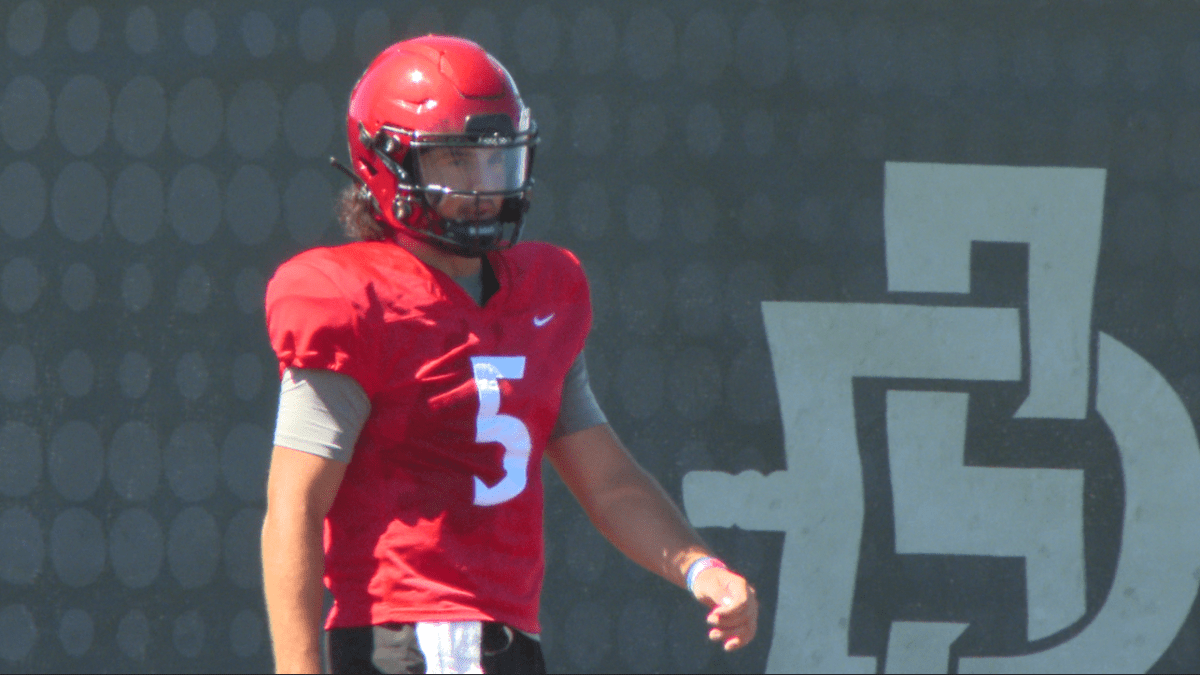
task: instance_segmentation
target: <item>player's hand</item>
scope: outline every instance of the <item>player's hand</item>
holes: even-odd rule
[[[753,639],[757,628],[758,605],[754,588],[741,576],[726,569],[711,567],[700,572],[693,585],[693,592],[696,598],[711,609],[707,617],[709,639],[722,644],[725,651],[732,651],[745,646]]]

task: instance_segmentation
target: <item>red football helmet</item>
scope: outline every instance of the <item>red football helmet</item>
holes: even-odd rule
[[[458,38],[431,35],[395,43],[374,59],[351,91],[347,119],[347,131],[351,165],[371,198],[376,218],[456,255],[475,256],[518,242],[532,182],[531,169],[537,130],[511,76],[497,60],[473,42]]]

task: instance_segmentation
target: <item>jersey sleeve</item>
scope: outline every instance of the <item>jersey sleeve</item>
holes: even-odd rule
[[[366,309],[358,306],[348,298],[329,275],[317,266],[294,260],[283,264],[268,284],[266,295],[266,319],[269,338],[279,364],[280,374],[286,369],[321,369],[340,373],[354,378],[369,396],[378,388],[373,340],[365,333],[371,329],[364,320]]]

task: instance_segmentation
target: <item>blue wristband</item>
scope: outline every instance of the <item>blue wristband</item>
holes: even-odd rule
[[[686,586],[688,591],[694,593],[693,588],[695,580],[702,571],[714,567],[724,569],[728,567],[721,561],[715,557],[707,556],[698,559],[690,565],[686,574]]]

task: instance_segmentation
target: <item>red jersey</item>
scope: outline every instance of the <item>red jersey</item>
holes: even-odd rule
[[[326,628],[420,621],[495,620],[529,632],[539,632],[538,607],[544,568],[540,458],[558,417],[563,379],[583,347],[592,320],[586,279],[576,257],[549,244],[527,243],[487,256],[500,286],[482,308],[450,277],[426,265],[393,242],[362,242],[342,246],[309,250],[282,264],[266,288],[267,329],[281,368],[324,368],[354,377],[371,400],[372,408],[324,526],[325,582],[335,598]]]

